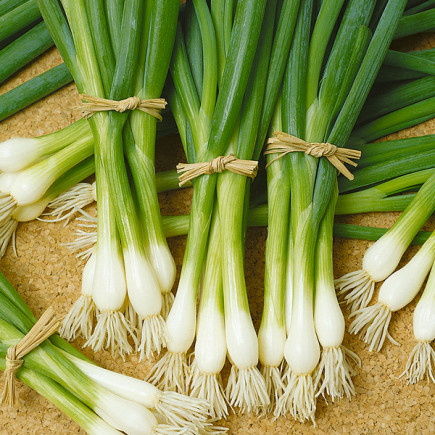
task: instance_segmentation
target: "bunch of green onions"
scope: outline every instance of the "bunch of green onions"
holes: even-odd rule
[[[242,108],[252,91],[252,78],[257,68],[255,58],[267,1],[242,0],[236,3],[220,1],[214,2],[209,6],[205,0],[196,0],[187,4],[178,26],[176,42],[170,71],[172,84],[168,92],[170,105],[179,130],[188,162],[208,162],[225,153],[239,127],[243,113]],[[203,175],[193,180],[193,195],[187,244],[180,279],[174,304],[167,319],[168,335],[168,352],[152,369],[148,379],[165,389],[171,389],[186,392],[191,388],[194,394],[208,396],[218,417],[227,413],[220,376],[220,372],[225,361],[228,335],[239,323],[238,308],[235,314],[233,326],[223,323],[222,276],[217,268],[216,254],[207,254],[207,248],[214,250],[216,246],[211,238],[210,227],[218,224],[214,216],[216,187],[219,183],[217,174]],[[251,409],[250,395],[256,403],[259,397],[264,397],[261,377],[256,368],[255,348],[253,358],[249,355],[240,367],[240,374],[234,384],[241,386],[230,398],[236,406]],[[196,330],[205,336],[197,341],[194,366],[196,371],[191,378],[186,356],[194,340]],[[196,302],[201,276],[204,267],[202,302],[197,326]],[[251,324],[247,324],[250,336],[255,333]],[[239,363],[239,356],[232,354],[234,362]],[[244,346],[250,346],[251,338]],[[240,155],[241,160],[249,156]],[[198,343],[204,345],[200,350]]]
[[[284,384],[277,389],[275,415],[289,413],[299,421],[314,420],[317,394],[328,393],[333,400],[353,393],[350,360],[357,357],[342,346],[344,331],[344,319],[338,304],[333,285],[331,249],[333,215],[335,207],[337,172],[327,160],[298,153],[290,153],[274,161],[275,155],[269,155],[268,178],[269,213],[269,234],[267,244],[266,269],[276,267],[277,258],[282,264],[280,273],[273,275],[270,282],[266,272],[265,289],[265,307],[262,322],[264,330],[273,325],[283,338],[277,346],[275,366],[282,364],[278,355],[285,358]],[[371,1],[351,1],[343,6],[344,13],[340,15],[343,2],[327,1],[323,3],[311,29],[313,18],[313,2],[306,0],[301,6],[283,85],[282,96],[272,125],[274,130],[283,131],[311,143],[327,142],[341,147],[346,144],[392,39],[406,2],[393,0],[382,4]],[[379,12],[379,17],[372,20],[373,11]],[[271,286],[272,280],[278,280],[279,286]]]
[[[220,433],[223,429],[213,427],[208,421],[208,403],[172,392],[161,392],[155,387],[143,381],[100,368],[58,336],[54,335],[24,357],[22,366],[17,372],[17,377],[51,401],[82,427],[90,434],[115,434],[119,433],[136,434],[193,434]],[[0,274],[0,366],[4,371],[6,354],[9,347],[17,344],[32,327],[36,320],[27,306],[2,274]]]
[[[136,110],[130,113],[98,112],[89,118],[94,140],[96,187],[99,203],[97,245],[84,270],[81,296],[65,319],[62,334],[72,340],[78,332],[87,338],[87,344],[95,350],[110,348],[114,352],[125,354],[133,351],[129,337],[144,358],[166,346],[166,337],[164,315],[172,300],[171,290],[175,277],[175,266],[162,231],[154,176],[154,154],[157,118],[158,114]],[[162,3],[133,0],[104,5],[99,2],[63,1],[61,6],[56,0],[40,0],[38,5],[53,38],[81,94],[118,101],[135,96],[142,100],[152,100],[160,97],[163,87],[172,51],[179,5],[177,0]]]

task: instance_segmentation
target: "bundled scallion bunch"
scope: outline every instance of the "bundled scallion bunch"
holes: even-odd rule
[[[380,67],[406,2],[393,0],[382,4],[374,1],[323,2],[318,15],[314,15],[313,2],[306,0],[301,5],[280,100],[272,129],[278,132],[268,146],[268,191],[269,209],[269,234],[267,243],[266,270],[276,268],[277,259],[283,263],[278,275],[266,274],[265,289],[274,289],[266,293],[262,329],[275,327],[285,339],[277,343],[275,367],[279,367],[280,359],[285,358],[286,364],[282,384],[277,383],[275,416],[289,412],[297,420],[314,419],[317,394],[329,394],[333,400],[353,393],[351,359],[357,360],[354,354],[343,347],[344,319],[335,296],[332,267],[332,216],[335,208],[337,167],[343,173],[348,172],[343,164],[336,163],[343,152],[342,162],[351,163],[350,159],[358,154],[353,151],[339,151],[347,143],[355,123]],[[306,153],[294,152],[306,149]],[[343,14],[339,13],[343,4]]]
[[[96,187],[99,204],[97,245],[85,268],[83,275],[82,295],[73,307],[63,324],[62,333],[70,339],[80,333],[88,339],[87,344],[96,350],[106,348],[123,355],[137,348],[143,357],[161,349],[166,343],[164,309],[172,303],[170,291],[175,277],[175,266],[163,234],[155,184],[154,155],[157,121],[166,102],[160,98],[171,56],[179,5],[178,1],[160,2],[127,1],[117,6],[98,2],[71,1],[40,0],[38,5],[53,38],[72,75],[85,103],[84,110],[94,136]]]
[[[17,367],[16,376],[56,405],[90,434],[179,434],[183,433],[192,434],[219,433],[225,429],[213,427],[208,421],[208,403],[199,399],[187,397],[174,392],[163,392],[146,382],[100,368],[57,335],[56,334],[17,360],[23,364]],[[2,274],[0,274],[0,369],[10,371],[10,347],[21,349],[20,343],[25,335],[29,346],[35,337],[31,338],[29,332],[35,326],[36,320],[27,306]],[[37,325],[39,334],[43,334],[43,325],[56,325],[54,311],[46,310],[42,326]],[[2,400],[6,399],[13,403],[15,393],[12,385],[7,383]]]

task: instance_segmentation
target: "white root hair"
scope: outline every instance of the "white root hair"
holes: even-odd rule
[[[162,317],[166,320],[172,307],[175,298],[174,294],[170,291],[166,292],[162,292],[162,306],[161,313]]]
[[[377,304],[359,310],[350,315],[355,318],[349,327],[350,333],[358,335],[365,343],[369,344],[369,350],[379,352],[382,348],[386,338],[388,338],[394,345],[401,345],[389,334],[388,329],[392,315],[392,311],[385,305],[379,302],[375,303]]]
[[[130,336],[136,344],[137,340],[136,331],[131,325],[129,325],[124,316],[120,311],[111,311],[109,312],[101,312],[97,314],[97,323],[92,334],[85,344],[84,347],[90,346],[94,351],[99,351],[105,349],[111,349],[112,355],[119,354],[123,359],[125,355],[133,352],[133,349],[128,340]]]
[[[154,428],[152,434],[159,435],[216,435],[222,434],[228,431],[228,428],[213,426],[212,423],[208,423],[202,427],[196,427],[191,424],[184,427],[179,427],[166,424],[160,424]]]
[[[74,241],[62,244],[62,245],[67,247],[72,253],[78,252],[75,257],[86,260],[93,254],[96,243],[97,237],[97,232],[89,232],[79,229],[75,232],[75,239]]]
[[[347,274],[336,280],[335,281],[335,286],[338,290],[337,295],[348,307],[351,313],[361,309],[367,307],[373,297],[375,286],[375,282],[365,270],[358,270]]]
[[[13,197],[10,194],[6,193],[0,192],[0,225],[1,225],[7,220],[10,218],[13,212],[17,206],[17,204]]]
[[[314,378],[314,390],[317,391],[316,397],[322,395],[326,402],[327,400],[326,395],[330,396],[333,402],[344,397],[350,398],[356,393],[352,378],[356,373],[351,363],[361,367],[361,361],[359,356],[342,345],[337,347],[327,347],[323,348],[320,362],[316,370]]]
[[[400,377],[405,376],[409,384],[414,384],[422,380],[425,376],[428,381],[435,383],[435,351],[431,346],[430,341],[419,341],[413,349],[407,362],[405,370]]]
[[[17,255],[16,251],[15,240],[15,235],[18,224],[17,220],[10,217],[2,224],[0,224],[0,260],[4,255],[11,239],[13,240],[13,247],[15,255]]]
[[[96,245],[97,241],[97,218],[83,211],[79,212],[83,215],[76,219],[80,222],[78,226],[81,227],[76,231],[75,235],[75,239],[71,242],[66,243],[62,245],[67,247],[72,253],[79,252],[75,257],[83,259],[88,259],[92,254]],[[91,231],[82,229],[80,228],[92,229]]]
[[[222,419],[228,417],[228,406],[224,391],[221,373],[204,373],[199,370],[198,366],[194,360],[190,367],[189,385],[190,389],[190,396],[195,398],[204,399],[208,405],[209,409],[208,409],[212,419]]]
[[[312,374],[302,374],[296,375],[288,367],[284,378],[287,382],[284,393],[279,400],[274,413],[275,418],[277,418],[281,415],[286,415],[288,411],[294,419],[303,423],[309,420],[311,420],[314,426],[315,424],[316,400]]]
[[[262,366],[261,371],[262,375],[265,380],[267,393],[270,401],[270,404],[264,410],[265,415],[273,413],[281,396],[284,394],[285,387],[282,378],[282,369],[283,363],[279,366]]]
[[[206,426],[209,417],[209,413],[208,415],[210,404],[206,401],[198,398],[182,395],[176,392],[167,391],[162,392],[161,396],[154,409],[159,413],[165,416],[166,420],[173,425],[182,427],[193,424],[196,428],[202,428]]]
[[[153,428],[152,433],[154,435],[178,435],[197,434],[198,432],[192,427],[179,427],[166,424],[159,424]]]
[[[151,358],[154,353],[160,354],[161,350],[167,346],[167,333],[165,321],[161,315],[152,315],[145,317],[138,316],[138,328],[139,330],[138,335],[140,338],[140,342],[138,346],[138,350],[140,354],[140,361],[146,357],[147,359]]]
[[[126,320],[131,326],[137,330],[139,330],[139,316],[135,310],[134,309],[127,296],[124,312],[123,310],[123,313]],[[139,341],[138,339],[136,351],[138,350],[139,345]]]
[[[146,377],[146,380],[154,385],[161,390],[166,391],[174,391],[183,394],[187,394],[187,387],[186,380],[189,374],[189,368],[187,364],[186,353],[175,353],[168,351],[153,367]]]
[[[227,399],[231,406],[239,408],[239,413],[262,413],[263,411],[270,403],[265,381],[257,367],[252,367],[240,369],[233,364],[231,370],[226,389],[226,393]]]
[[[81,295],[74,304],[63,321],[59,331],[60,335],[68,341],[73,341],[78,335],[82,336],[86,339],[89,339],[92,333],[95,318],[96,308],[95,304],[91,296]]]
[[[89,183],[79,183],[59,195],[46,206],[52,210],[43,214],[43,216],[48,216],[54,219],[39,219],[45,221],[54,222],[65,221],[66,226],[76,213],[77,212],[96,201],[96,194],[95,183],[91,184]]]

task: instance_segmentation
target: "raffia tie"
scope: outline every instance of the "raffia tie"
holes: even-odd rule
[[[22,339],[18,344],[9,348],[7,352],[6,361],[6,367],[4,373],[4,379],[5,381],[3,393],[0,400],[1,404],[6,403],[10,406],[14,406],[16,402],[15,377],[16,372],[19,370],[23,363],[22,358],[38,346],[58,330],[60,323],[56,318],[54,309],[50,306],[44,313],[31,329]]]
[[[119,101],[90,96],[82,93],[80,96],[83,101],[79,107],[83,115],[87,119],[97,112],[106,111],[115,111],[121,113],[131,110],[138,109],[156,118],[161,121],[162,119],[160,112],[166,107],[167,103],[163,98],[143,100],[135,96]]]
[[[316,157],[326,157],[333,166],[349,180],[353,180],[355,176],[345,167],[344,162],[355,167],[358,165],[352,159],[359,159],[361,156],[361,151],[338,147],[329,143],[310,143],[289,134],[281,132],[274,132],[274,137],[268,139],[265,155],[279,153],[279,155],[270,161],[266,167],[291,152],[304,152],[309,155]]]
[[[257,174],[258,168],[258,162],[251,160],[244,160],[238,159],[233,153],[226,156],[220,156],[208,162],[187,164],[181,163],[177,165],[177,172],[182,174],[179,177],[179,185],[180,187],[192,180],[202,175],[210,175],[216,173],[221,173],[225,170],[254,179]]]

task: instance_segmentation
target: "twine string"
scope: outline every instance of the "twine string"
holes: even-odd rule
[[[123,113],[130,110],[140,110],[152,116],[161,121],[162,117],[160,112],[166,107],[167,102],[162,98],[142,100],[136,96],[117,101],[103,98],[90,96],[86,94],[81,94],[80,96],[83,101],[78,108],[82,113],[85,118],[89,119],[94,113],[104,111],[115,111],[119,113]]]
[[[58,330],[60,323],[56,318],[55,312],[53,308],[49,307],[30,330],[17,345],[10,347],[7,352],[6,359],[6,367],[4,373],[5,382],[3,392],[0,400],[0,404],[6,403],[10,406],[14,406],[16,402],[16,394],[15,377],[16,373],[21,367],[23,363],[22,358],[38,346]]]
[[[215,158],[209,162],[203,162],[187,164],[181,163],[177,165],[177,171],[179,174],[179,185],[180,187],[202,175],[211,175],[215,173],[221,173],[225,170],[254,179],[257,174],[258,168],[258,161],[238,159],[233,153],[226,156],[220,156]]]
[[[267,164],[266,168],[271,164],[277,160],[292,152],[303,152],[307,154],[318,158],[323,157],[327,158],[332,165],[349,180],[353,180],[354,176],[346,167],[344,163],[349,164],[355,167],[358,165],[351,159],[359,159],[361,156],[361,151],[338,147],[329,143],[310,143],[289,134],[281,132],[274,132],[274,136],[268,140],[265,154],[279,154]]]

